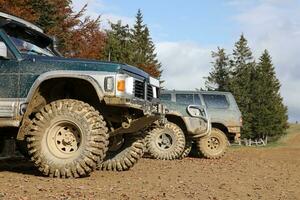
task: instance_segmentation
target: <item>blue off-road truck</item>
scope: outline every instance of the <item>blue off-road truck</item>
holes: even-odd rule
[[[80,59],[70,59],[62,57],[56,49],[54,39],[44,34],[40,28],[20,18],[0,12],[0,149],[3,148],[4,140],[8,138],[15,138],[21,152],[30,158],[38,169],[47,176],[64,178],[85,176],[98,167],[104,170],[126,170],[133,166],[139,158],[143,156],[144,145],[141,131],[151,124],[159,119],[162,108],[157,102],[160,87],[159,81],[143,71],[137,68],[123,64]],[[14,134],[11,130],[16,130]]]

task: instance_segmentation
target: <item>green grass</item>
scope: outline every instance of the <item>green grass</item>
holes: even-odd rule
[[[288,145],[288,142],[294,138],[297,134],[300,134],[300,124],[289,124],[289,129],[288,127],[286,135],[284,135],[276,141],[270,142],[269,142],[267,146],[265,146],[266,148],[271,147],[277,147],[284,146]]]
[[[277,141],[279,144],[283,144],[283,145],[288,143],[289,141],[289,140],[293,139],[296,135],[300,134],[300,124],[290,124],[290,126],[287,130],[287,134],[283,136]]]
[[[266,146],[255,146],[255,145],[250,147],[246,147],[247,148],[270,148],[284,146],[288,145],[288,142],[294,138],[297,134],[300,134],[300,124],[289,124],[290,127],[287,130],[287,134],[278,139],[277,141],[269,142],[268,143]],[[233,149],[246,148],[244,147],[246,146],[232,146],[229,148]]]

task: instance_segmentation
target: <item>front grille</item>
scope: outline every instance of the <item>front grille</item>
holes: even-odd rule
[[[134,97],[145,100],[150,101],[152,101],[154,97],[153,88],[153,86],[146,82],[138,80],[135,80],[134,83]],[[145,84],[147,84],[147,86],[145,89]],[[154,88],[157,90],[159,90],[159,88]]]
[[[135,80],[134,85],[134,96],[138,98],[143,99],[145,98],[145,83],[143,81]]]
[[[147,85],[147,100],[151,101],[153,98],[153,90],[151,85]]]

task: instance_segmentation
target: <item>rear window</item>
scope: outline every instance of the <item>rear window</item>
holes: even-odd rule
[[[229,106],[229,104],[227,100],[225,95],[208,94],[202,94],[207,107],[210,108],[219,108],[217,109],[228,108]]]
[[[171,101],[171,94],[161,94],[160,97],[161,100]]]
[[[194,104],[193,94],[176,94],[176,101],[177,103],[188,104]]]

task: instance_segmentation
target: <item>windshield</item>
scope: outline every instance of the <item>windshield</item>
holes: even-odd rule
[[[20,52],[22,53],[34,55],[55,56],[54,55],[48,47],[44,48],[38,46],[30,42],[23,40],[19,38],[14,37],[10,37]]]
[[[18,49],[22,54],[36,55],[49,56],[55,56],[55,53],[51,50],[52,40],[48,37],[36,31],[13,24],[9,24],[5,26],[4,25],[4,29],[7,34]]]

